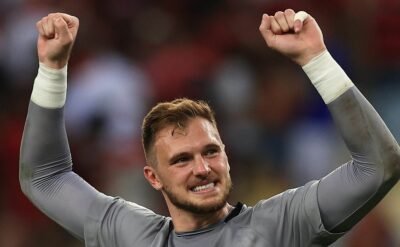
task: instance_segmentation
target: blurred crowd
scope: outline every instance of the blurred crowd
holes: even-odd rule
[[[18,181],[19,147],[31,91],[38,65],[36,50],[37,33],[34,24],[49,12],[65,12],[80,18],[80,28],[68,69],[68,99],[65,107],[67,127],[74,164],[74,170],[97,189],[109,195],[119,196],[150,208],[159,213],[168,214],[161,195],[154,191],[143,178],[142,169],[144,165],[140,136],[140,127],[144,114],[157,102],[182,97],[207,100],[215,109],[220,131],[228,153],[234,186],[231,202],[241,201],[252,206],[259,200],[325,175],[349,159],[349,155],[334,125],[324,104],[299,67],[284,57],[267,48],[258,30],[262,14],[290,8],[307,11],[314,16],[322,29],[327,46],[333,56],[377,109],[397,139],[400,140],[400,8],[399,0],[337,0],[329,1],[307,0],[162,0],[155,1],[135,0],[83,0],[79,1],[29,0],[0,0],[0,246],[15,247],[74,247],[85,246],[39,212],[21,193]],[[344,238],[334,245],[343,247],[400,246],[400,187],[396,186],[386,199]]]

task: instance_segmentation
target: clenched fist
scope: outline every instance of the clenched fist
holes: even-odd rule
[[[276,12],[275,15],[271,16],[264,14],[259,29],[264,39],[269,47],[289,57],[298,64],[302,66],[309,62],[314,57],[323,52],[326,48],[323,39],[322,33],[314,18],[302,11],[296,14],[292,9],[288,9],[283,12],[281,11]]]
[[[77,17],[62,13],[52,13],[38,21],[36,24],[37,29],[39,33],[38,41],[37,45],[39,61],[49,67],[56,69],[61,69],[67,64],[77,33],[79,25],[79,21]]]

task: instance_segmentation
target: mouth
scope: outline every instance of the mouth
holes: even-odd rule
[[[195,186],[190,189],[193,192],[198,193],[202,193],[212,191],[215,187],[216,183],[215,182],[212,182],[202,185]]]

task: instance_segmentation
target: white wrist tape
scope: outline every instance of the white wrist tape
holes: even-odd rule
[[[324,51],[324,52],[317,56],[312,59],[312,60],[302,67],[305,72],[321,96],[324,102],[328,104],[337,98],[345,92],[354,85],[350,79],[343,70],[336,62],[332,57],[328,51]]]
[[[31,97],[31,100],[38,105],[45,108],[60,108],[64,106],[66,100],[67,82],[67,65],[60,70],[50,68],[45,65],[41,63],[39,65],[38,74],[35,80]]]

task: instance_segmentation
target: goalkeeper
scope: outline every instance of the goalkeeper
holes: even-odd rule
[[[171,217],[162,216],[136,204],[102,194],[73,172],[71,156],[64,124],[64,108],[67,84],[67,65],[73,44],[77,34],[79,22],[76,17],[60,13],[49,14],[37,23],[39,35],[38,41],[39,71],[34,84],[22,142],[20,162],[20,182],[22,190],[38,208],[89,247],[137,246],[142,247],[180,247],[227,246],[231,247],[300,246],[327,246],[347,232],[373,208],[398,181],[400,168],[400,148],[377,113],[326,50],[321,32],[315,20],[305,12],[297,12],[289,9],[271,16],[263,15],[260,27],[261,34],[269,47],[285,55],[302,67],[326,104],[351,154],[351,160],[319,180],[310,182],[303,186],[260,201],[253,207],[240,204],[232,205],[226,202],[231,188],[230,169],[223,142],[220,137],[212,110],[205,102],[182,99],[157,104],[143,120],[142,134],[143,144],[147,164],[144,168],[144,175],[151,185],[163,194]]]

